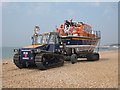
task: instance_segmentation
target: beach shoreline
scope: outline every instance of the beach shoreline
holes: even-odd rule
[[[64,66],[55,68],[53,68],[43,71],[36,69],[38,68],[23,69],[19,69],[13,64],[12,57],[11,59],[7,59],[1,60],[2,71],[1,74],[2,84],[2,88],[118,88],[118,50],[114,50],[110,51],[103,51],[99,52],[101,57],[102,58],[98,61],[93,61],[79,60],[79,62],[75,64],[71,64],[70,62],[65,62]]]

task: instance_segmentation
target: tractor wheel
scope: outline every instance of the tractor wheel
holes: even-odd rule
[[[71,58],[71,62],[72,64],[77,63],[77,55],[76,54],[72,54]]]
[[[35,63],[38,68],[38,69],[42,70],[46,70],[47,68],[43,65],[43,61],[45,61],[45,56],[44,58],[43,54],[37,54],[35,58]]]
[[[87,60],[89,60],[94,61],[99,60],[99,54],[97,53],[91,53],[87,54]]]
[[[38,68],[38,69],[42,70],[46,70],[46,69],[54,67],[63,66],[64,64],[64,60],[63,56],[57,54],[51,53],[46,53],[48,54],[42,53],[44,54],[37,54],[35,58],[35,63]]]
[[[21,62],[20,59],[20,54],[15,54],[13,58],[13,61],[14,63],[19,69],[26,68],[26,62]]]

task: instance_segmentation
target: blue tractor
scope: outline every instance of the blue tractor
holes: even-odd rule
[[[44,70],[52,67],[61,66],[64,64],[64,57],[62,53],[63,53],[60,48],[61,42],[61,40],[59,36],[59,33],[55,32],[50,32],[52,33],[39,34],[35,34],[32,38],[32,45],[30,46],[24,47],[20,49],[14,49],[15,52],[17,52],[14,56],[13,60],[15,65],[19,68],[21,68],[19,69],[25,68],[31,65],[35,65],[39,68],[37,69]]]

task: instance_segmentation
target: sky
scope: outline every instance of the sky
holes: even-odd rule
[[[75,21],[79,22],[81,21],[88,25],[92,26],[93,30],[100,31],[101,31],[102,38],[100,44],[103,45],[113,44],[118,42],[118,2],[2,2],[2,46],[11,47],[21,47],[29,45],[31,45],[31,36],[35,33],[33,32],[34,26],[35,25],[41,26],[40,27],[41,33],[44,33],[49,32],[55,30],[55,26],[58,26],[59,28],[59,25],[64,23],[64,20],[68,20],[72,19]],[[0,7],[1,9],[1,5]]]

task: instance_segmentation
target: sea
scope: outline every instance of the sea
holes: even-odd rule
[[[18,49],[22,47],[0,47],[0,60],[8,59],[12,59],[14,55],[15,54],[14,49]],[[95,51],[110,51],[114,49],[103,48],[105,49],[101,48],[97,49],[99,48],[95,48]]]
[[[19,49],[21,47],[0,47],[0,52],[1,50],[0,55],[0,59],[3,59],[1,60],[6,59],[12,59],[14,55],[15,54],[14,49]]]

